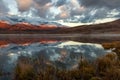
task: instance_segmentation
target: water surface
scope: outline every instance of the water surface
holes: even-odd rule
[[[45,64],[49,64],[48,63],[57,67],[57,68],[66,69],[72,69],[76,67],[81,58],[84,58],[90,61],[92,61],[101,56],[105,55],[107,52],[100,44],[87,42],[88,41],[86,40],[92,39],[92,37],[78,36],[80,35],[74,36],[72,35],[71,37],[67,36],[66,38],[64,34],[63,36],[57,35],[37,35],[29,35],[31,34],[21,35],[10,34],[6,35],[0,35],[0,70],[3,70],[1,71],[7,74],[8,72],[9,74],[6,78],[6,76],[1,76],[0,79],[5,80],[7,80],[11,79],[9,75],[13,73],[14,69],[15,65],[16,66],[18,58],[22,55],[23,56],[34,58],[39,58],[41,57],[45,59]],[[83,39],[83,42],[79,42],[82,41]],[[85,39],[86,41],[84,41]],[[96,39],[95,40],[96,42]]]

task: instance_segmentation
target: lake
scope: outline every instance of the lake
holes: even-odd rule
[[[45,61],[42,63],[47,64],[48,64],[56,66],[57,68],[66,69],[71,69],[76,68],[80,60],[84,58],[90,61],[92,61],[101,56],[105,55],[105,54],[110,51],[104,49],[100,43],[105,42],[113,41],[115,40],[119,40],[119,37],[115,35],[101,35],[103,34],[97,35],[89,35],[73,34],[69,35],[51,34],[33,34],[35,35],[27,34],[1,34],[0,37],[0,70],[7,76],[2,76],[1,75],[0,80],[11,80],[11,74],[12,74],[20,56],[23,56],[33,58],[44,58]]]

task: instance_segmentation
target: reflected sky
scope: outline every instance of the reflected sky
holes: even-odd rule
[[[65,69],[69,69],[76,68],[78,64],[79,60],[80,62],[81,57],[86,59],[90,61],[92,61],[101,56],[105,55],[108,52],[102,46],[102,45],[94,43],[90,43],[78,42],[78,41],[83,39],[81,37],[77,38],[76,37],[68,38],[63,38],[59,37],[53,38],[43,38],[35,37],[37,38],[23,37],[17,37],[13,36],[15,37],[0,37],[0,70],[1,70],[6,73],[8,72],[11,73],[14,71],[14,67],[16,66],[18,60],[21,55],[26,57],[33,58],[39,58],[41,57],[45,59],[45,62],[43,63],[53,65],[59,68]],[[83,41],[85,40],[84,38]],[[1,80],[1,76],[0,78]]]
[[[37,55],[44,56],[45,60],[50,62],[58,67],[63,67],[61,66],[57,66],[58,64],[58,62],[63,63],[64,63],[64,66],[69,69],[73,67],[73,66],[77,64],[80,59],[81,55],[82,56],[87,59],[92,60],[96,59],[96,58],[105,54],[106,52],[103,47],[99,44],[83,43],[72,41],[57,41],[59,42],[49,43],[42,43],[38,42],[34,43],[30,43],[26,45],[20,44],[16,44],[10,43],[6,45],[8,46],[1,47],[0,50],[0,64],[1,64],[0,66],[4,68],[4,70],[9,72],[14,67],[17,62],[18,57],[21,55],[31,57],[33,58],[34,57]]]

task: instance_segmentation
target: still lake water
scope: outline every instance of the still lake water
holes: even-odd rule
[[[11,34],[13,35],[0,35],[0,70],[5,73],[11,73],[14,71],[14,67],[16,66],[18,58],[22,55],[23,56],[29,57],[33,58],[38,56],[36,55],[39,55],[44,58],[47,62],[46,61],[46,65],[48,61],[49,62],[53,65],[54,65],[59,68],[71,69],[75,67],[78,63],[81,57],[82,55],[82,57],[91,61],[97,58],[106,54],[108,52],[101,46],[103,45],[98,44],[99,42],[103,40],[104,41],[110,41],[108,40],[112,37],[111,36],[106,38],[105,36],[101,36],[101,38],[97,36],[86,36],[86,38],[84,34],[84,36],[76,35],[72,36],[64,35],[33,35],[27,34],[23,35],[17,35]],[[10,78],[10,76],[2,76],[1,75],[0,80],[9,80]],[[93,42],[95,43],[90,43]],[[114,37],[116,37],[115,35]],[[92,42],[89,42],[90,41]]]

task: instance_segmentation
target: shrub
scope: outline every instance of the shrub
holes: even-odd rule
[[[99,58],[94,62],[91,63],[84,59],[82,59],[79,61],[78,68],[72,69],[70,70],[57,68],[54,66],[50,64],[51,65],[45,65],[44,62],[47,62],[43,59],[33,59],[25,57],[23,57],[19,58],[18,63],[15,70],[15,80],[120,80],[120,61],[118,59],[117,55],[113,53],[109,53],[104,56]]]
[[[33,67],[29,62],[28,64],[25,60],[24,62],[23,59],[22,60],[23,62],[19,61],[16,67],[15,72],[15,80],[31,80],[35,79],[35,73]]]

